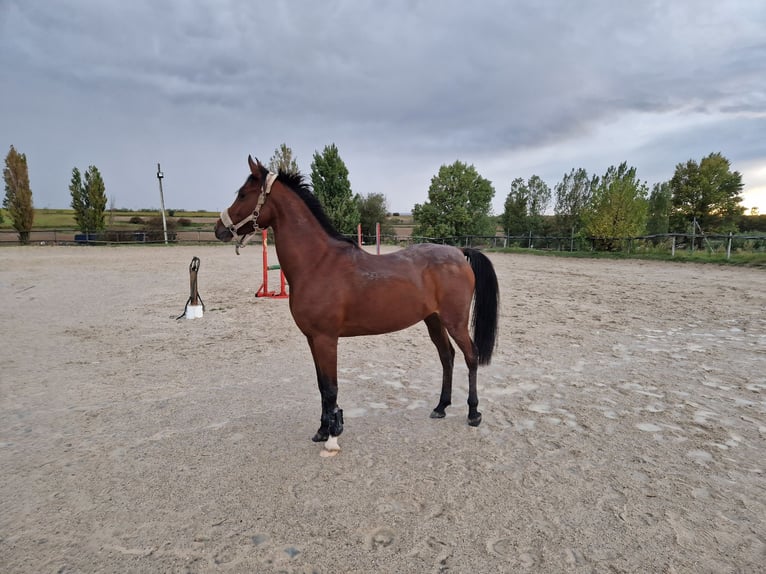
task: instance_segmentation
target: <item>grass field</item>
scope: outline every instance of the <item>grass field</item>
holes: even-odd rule
[[[70,209],[35,209],[33,229],[71,229],[77,227],[74,216],[74,211]],[[107,211],[105,217],[108,228],[137,228],[144,226],[141,224],[132,224],[128,221],[134,217],[140,217],[144,220],[160,216],[159,211],[140,211],[114,210],[113,212]],[[214,223],[219,214],[214,212],[196,211],[184,211],[174,210],[171,217],[170,212],[166,212],[166,216],[169,221],[176,221],[181,218],[192,219],[192,224],[186,227],[195,227],[204,226]],[[0,225],[0,229],[12,229],[11,220],[6,216]]]

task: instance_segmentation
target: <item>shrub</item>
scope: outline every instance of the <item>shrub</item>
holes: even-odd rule
[[[133,216],[129,219],[129,223],[134,224],[143,224],[144,222],[144,220],[139,216]]]
[[[183,217],[178,219],[177,224],[180,226],[184,227],[188,227],[192,225],[192,222],[190,218],[187,218]]]
[[[152,216],[146,222],[146,239],[149,241],[159,241],[164,238],[163,221],[161,216]],[[166,223],[168,238],[169,240],[174,241],[176,237],[175,231],[176,227],[176,223],[174,220],[166,219]]]

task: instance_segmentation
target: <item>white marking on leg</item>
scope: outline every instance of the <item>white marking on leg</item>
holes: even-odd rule
[[[324,449],[320,452],[320,456],[325,457],[329,457],[337,455],[340,450],[340,447],[336,436],[330,436],[324,445]]]

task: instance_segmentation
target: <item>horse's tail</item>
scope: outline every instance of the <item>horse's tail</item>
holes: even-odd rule
[[[495,347],[498,322],[499,296],[499,290],[497,277],[491,261],[482,253],[476,249],[464,248],[462,250],[472,268],[475,278],[474,307],[472,321],[472,336],[476,349],[478,365],[489,365]]]

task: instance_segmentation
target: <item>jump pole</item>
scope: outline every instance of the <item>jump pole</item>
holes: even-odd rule
[[[377,255],[380,255],[380,241],[381,237],[380,232],[380,224],[379,221],[376,225],[376,251]],[[362,228],[361,223],[360,223],[357,228],[358,244],[361,248],[363,244],[362,241]]]
[[[286,282],[284,274],[281,270],[280,265],[268,266],[267,241],[267,230],[262,230],[262,252],[263,280],[262,285],[256,293],[256,297],[283,298],[287,298],[290,296],[286,291]],[[280,290],[278,293],[274,291],[269,291],[268,286],[268,270],[280,270]]]

